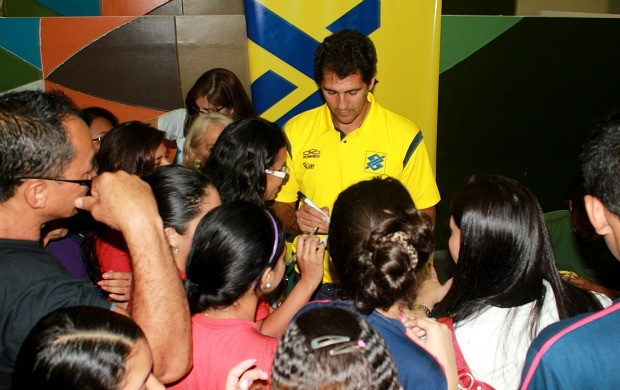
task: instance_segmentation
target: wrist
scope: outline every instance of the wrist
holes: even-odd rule
[[[307,275],[305,277],[303,273],[302,272],[300,279],[297,283],[297,285],[301,285],[304,288],[311,291],[317,290],[316,289],[323,279],[316,279],[316,280],[311,277]]]

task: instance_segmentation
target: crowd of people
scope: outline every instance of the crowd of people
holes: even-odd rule
[[[421,131],[411,121],[378,105],[371,91],[376,83],[377,57],[373,42],[361,32],[345,29],[326,38],[315,51],[315,78],[326,103],[291,119],[283,128],[257,116],[238,77],[226,69],[216,68],[203,74],[188,93],[184,107],[147,122],[119,122],[112,112],[94,106],[81,110],[62,92],[21,91],[0,95],[0,389],[60,388],[67,389],[252,389],[518,389],[615,388],[620,382],[613,355],[619,346],[617,288],[604,281],[559,272],[573,272],[555,256],[564,240],[553,240],[536,196],[521,183],[498,175],[476,175],[468,178],[451,199],[449,251],[456,265],[453,277],[442,285],[433,266],[435,209],[440,197]],[[597,126],[582,153],[584,188],[571,204],[579,204],[587,236],[604,240],[614,259],[620,259],[620,117],[612,116]],[[168,155],[167,141],[176,141],[177,156]]]

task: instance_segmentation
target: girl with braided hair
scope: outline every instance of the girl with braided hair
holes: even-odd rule
[[[308,389],[312,388],[327,389],[370,389],[399,390],[396,367],[393,359],[383,339],[371,326],[358,315],[350,311],[333,307],[318,307],[302,313],[290,324],[277,349],[272,372],[272,388],[281,390],[290,389]]]

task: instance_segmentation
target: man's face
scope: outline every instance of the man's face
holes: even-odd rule
[[[353,74],[341,79],[332,72],[325,71],[323,75],[321,90],[327,105],[332,115],[334,125],[347,134],[352,131],[361,126],[370,108],[370,105],[367,99],[367,95],[374,85],[375,77],[371,80],[370,84],[366,84],[362,79],[359,73]]]
[[[83,120],[73,116],[69,116],[63,121],[63,125],[72,144],[74,151],[74,158],[67,166],[60,178],[73,180],[78,179],[91,179],[94,174],[94,168],[93,163],[95,153],[90,134],[89,128]],[[50,212],[56,214],[57,218],[61,218],[68,217],[76,213],[74,202],[76,198],[86,195],[88,188],[79,184],[66,182],[57,182],[47,181],[50,188],[50,198],[49,200]]]

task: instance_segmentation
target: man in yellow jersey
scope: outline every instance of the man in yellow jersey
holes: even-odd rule
[[[318,234],[327,234],[329,226],[329,211],[340,192],[352,184],[378,176],[391,176],[401,181],[408,189],[417,207],[434,218],[436,205],[440,199],[434,175],[421,132],[411,121],[382,107],[376,102],[371,91],[375,84],[377,57],[374,45],[368,37],[354,30],[343,30],[326,38],[315,52],[314,69],[316,79],[325,101],[324,105],[297,115],[286,124],[285,131],[287,139],[287,165],[290,170],[289,180],[284,184],[272,208],[290,234],[308,233],[318,226]],[[313,298],[320,299],[331,299],[337,296],[335,286],[338,277],[332,274],[327,256],[325,257],[323,282]],[[323,213],[302,202],[300,207],[295,210],[299,190],[322,209]]]

